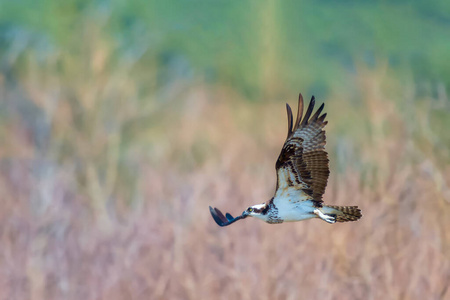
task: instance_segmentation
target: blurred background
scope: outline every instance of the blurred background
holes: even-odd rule
[[[0,0],[0,299],[450,299],[450,98],[450,2],[445,0],[425,1],[309,1],[242,0],[238,1]],[[329,123],[326,127],[331,174],[324,200],[333,205],[359,205],[364,215],[359,222],[330,225],[319,220],[271,225],[250,218],[223,229],[215,224],[208,211],[209,204],[237,215],[250,205],[271,199],[276,185],[275,162],[285,138],[287,127],[285,102],[296,108],[299,91],[308,99],[314,94],[319,104],[324,101]]]

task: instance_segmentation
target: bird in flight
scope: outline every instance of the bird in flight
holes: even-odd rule
[[[299,95],[297,117],[294,125],[291,107],[286,103],[288,122],[288,135],[276,162],[277,182],[275,194],[270,200],[262,204],[258,204],[248,207],[241,215],[234,217],[227,212],[224,216],[220,209],[209,207],[212,217],[219,226],[227,226],[239,220],[249,217],[254,217],[271,224],[299,221],[314,218],[319,218],[329,223],[356,221],[361,218],[361,210],[356,206],[343,206],[325,205],[322,199],[329,175],[328,155],[325,149],[326,140],[324,127],[329,122],[325,121],[326,113],[321,114],[325,104],[321,105],[313,115],[315,100],[313,96],[303,117],[304,104],[302,94]]]

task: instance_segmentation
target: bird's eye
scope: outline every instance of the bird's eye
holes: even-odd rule
[[[253,208],[249,207],[251,208],[248,208],[249,213],[250,212],[253,212]]]

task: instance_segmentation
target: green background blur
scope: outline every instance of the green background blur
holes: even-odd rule
[[[2,63],[4,68],[20,68],[17,61],[24,52],[34,51],[40,60],[65,52],[80,60],[88,46],[85,38],[93,25],[110,44],[113,63],[139,64],[145,78],[145,68],[156,68],[157,76],[147,84],[159,89],[179,79],[190,81],[204,80],[210,84],[221,84],[230,86],[254,101],[266,97],[283,97],[287,91],[295,91],[301,88],[304,93],[326,95],[335,89],[352,89],[345,76],[353,73],[359,63],[370,67],[385,61],[401,76],[408,76],[425,85],[421,88],[427,91],[427,83],[441,82],[447,85],[450,77],[449,42],[450,4],[445,1],[192,1],[2,1],[0,10]]]

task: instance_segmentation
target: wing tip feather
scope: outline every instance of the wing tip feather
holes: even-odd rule
[[[293,119],[292,110],[288,103],[286,103],[286,107],[288,120],[288,132],[287,136],[289,137],[292,132],[293,123]]]
[[[294,128],[294,132],[299,126],[302,118],[303,112],[304,102],[303,97],[301,93],[299,93],[298,104],[297,116]]]
[[[316,97],[312,96],[307,110],[303,119],[301,123],[301,125],[307,125],[309,120],[314,109],[315,103],[315,98]]]

